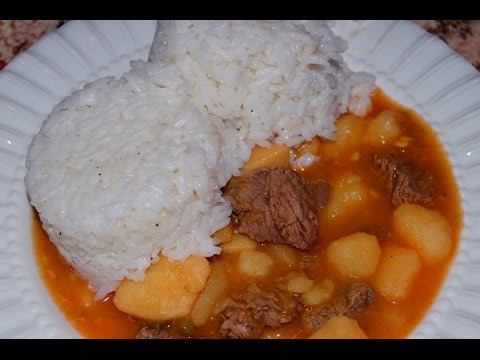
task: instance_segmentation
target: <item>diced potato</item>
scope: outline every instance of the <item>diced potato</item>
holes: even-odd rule
[[[259,168],[268,167],[268,168],[276,166],[288,167],[290,158],[290,149],[287,145],[273,144],[269,148],[264,148],[259,146],[255,146],[252,150],[250,158],[243,166],[240,170],[241,172],[241,176],[245,176],[254,170]]]
[[[326,302],[331,299],[334,291],[334,283],[329,279],[324,279],[323,281],[315,283],[309,291],[302,294],[301,298],[304,304],[310,306],[314,306],[319,305]]]
[[[258,251],[252,250],[246,250],[242,251],[239,257],[239,263],[238,261],[240,271],[249,276],[254,277],[262,277],[266,276],[270,272],[272,268],[274,263],[272,259],[266,254]]]
[[[296,275],[290,279],[287,284],[287,289],[289,292],[296,293],[305,293],[312,289],[314,282],[314,281],[309,278],[305,275]]]
[[[299,257],[296,250],[289,245],[279,244],[269,244],[267,250],[276,261],[280,263],[287,268],[291,268],[297,265],[298,259]]]
[[[414,204],[407,204],[405,203],[396,208],[393,214],[393,223],[394,231],[409,245],[416,249],[422,258],[428,263],[433,264],[448,257],[451,253],[453,245],[450,226],[446,218],[438,211],[428,209],[420,205]]]
[[[231,223],[216,232],[212,235],[220,242],[218,243],[226,243],[231,241],[233,237],[233,227]]]
[[[368,198],[368,190],[359,176],[355,174],[346,174],[332,184],[332,189],[327,206],[321,211],[321,216],[327,219],[335,218],[343,215],[360,207]]]
[[[123,312],[154,322],[158,322],[183,317],[189,314],[200,292],[204,289],[207,279],[210,274],[210,267],[206,258],[202,257],[192,256],[182,261],[170,261],[162,255],[159,261],[148,268],[145,273],[146,277],[143,281],[137,282],[127,279],[122,281],[116,291],[113,301],[116,307]]]
[[[198,298],[192,311],[191,316],[194,325],[198,327],[204,326],[211,315],[215,304],[226,291],[228,279],[225,267],[222,262],[214,262],[211,266],[211,274],[203,291]]]
[[[360,144],[363,140],[365,134],[366,120],[362,118],[349,114],[340,116],[340,117],[336,122],[337,129],[335,135],[336,139],[334,141],[330,141],[323,144],[323,153],[328,157],[335,158],[340,154]]]
[[[300,145],[302,146],[295,150],[295,154],[297,158],[305,154],[310,153],[317,156],[319,155],[321,150],[320,139],[316,137],[310,141],[306,141]]]
[[[374,286],[376,290],[385,296],[388,300],[397,302],[403,300],[407,297],[412,282],[421,269],[422,265],[419,256],[415,250],[403,248],[391,245],[384,248],[378,270],[374,280]]]
[[[257,243],[246,235],[236,233],[232,235],[232,240],[229,242],[221,244],[222,252],[227,253],[234,253],[242,251],[249,249],[252,250],[257,247]]]
[[[402,115],[392,111],[383,111],[374,118],[369,124],[367,130],[367,136],[370,143],[374,145],[384,145],[390,143],[394,141],[400,136],[402,131],[398,122],[397,117]]]
[[[341,238],[330,243],[326,251],[327,260],[344,276],[359,278],[366,278],[372,275],[375,271],[380,260],[381,250],[376,237],[362,232],[357,233]]]
[[[366,339],[368,338],[364,332],[360,327],[357,321],[353,319],[343,316],[340,317],[336,316],[331,318],[321,327],[308,337],[311,339]]]

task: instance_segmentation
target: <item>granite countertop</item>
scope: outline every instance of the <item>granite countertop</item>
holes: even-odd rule
[[[480,71],[480,20],[416,20],[415,22],[420,26],[429,32],[437,35],[453,49],[462,55],[468,60]]]
[[[437,35],[456,51],[462,55],[468,60],[480,71],[480,20],[416,20],[415,22],[429,32]],[[0,70],[17,54],[30,46],[43,35],[48,32],[53,30],[62,25],[66,21],[58,20],[0,20]]]

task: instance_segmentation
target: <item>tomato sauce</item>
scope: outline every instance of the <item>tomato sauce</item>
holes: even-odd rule
[[[94,294],[90,289],[87,282],[69,265],[59,253],[57,249],[49,240],[48,235],[44,232],[38,215],[35,213],[33,220],[34,251],[41,277],[48,291],[56,304],[70,323],[75,327],[80,334],[88,338],[130,338],[134,336],[142,324],[131,316],[117,310],[113,303],[113,293],[99,301],[95,301]]]

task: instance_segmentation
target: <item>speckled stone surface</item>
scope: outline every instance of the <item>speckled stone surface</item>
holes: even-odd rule
[[[480,20],[417,20],[416,23],[429,32],[437,35],[449,45],[453,49],[462,55],[468,60],[480,71]]]
[[[48,32],[57,28],[61,21],[57,20],[0,20],[0,69],[2,69],[16,54],[29,47],[43,35]]]
[[[480,71],[480,20],[416,20],[415,22],[426,30],[437,35],[456,51],[465,57]],[[32,45],[38,39],[46,33],[62,25],[64,21],[58,20],[0,20],[0,70],[17,54]]]

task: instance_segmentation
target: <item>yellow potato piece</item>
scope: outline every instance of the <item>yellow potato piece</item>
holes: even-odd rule
[[[331,299],[334,291],[334,284],[332,280],[328,279],[325,279],[322,281],[314,284],[310,290],[302,294],[301,298],[304,304],[310,306],[314,306],[322,304]]]
[[[233,227],[231,223],[219,230],[214,233],[213,236],[215,238],[220,242],[218,243],[226,243],[232,240],[233,238]]]
[[[333,141],[329,141],[323,144],[323,152],[327,157],[334,158],[358,145],[362,143],[364,138],[366,126],[367,124],[365,118],[358,117],[350,114],[346,114],[339,117],[339,118],[336,122],[336,130],[335,135],[336,139]]]
[[[252,277],[263,277],[267,275],[271,270],[274,264],[273,260],[266,254],[258,251],[252,250],[246,250],[242,252],[241,251],[238,262],[239,270],[245,274]]]
[[[116,291],[113,301],[117,308],[126,313],[151,321],[158,322],[183,317],[189,314],[200,292],[204,289],[207,279],[210,274],[210,267],[207,259],[203,257],[192,256],[183,261],[176,261],[170,262],[165,256],[160,256],[160,260],[156,263],[151,265],[146,271],[146,278],[138,283],[128,279],[122,281]]]
[[[296,275],[288,281],[287,285],[287,289],[289,292],[296,293],[305,293],[309,291],[312,287],[314,283],[314,281],[310,279],[305,275]]]
[[[248,249],[252,250],[257,247],[257,242],[245,235],[237,233],[232,235],[232,240],[228,242],[221,244],[222,252],[229,254],[230,253],[235,253],[243,251]]]
[[[366,339],[368,338],[364,332],[360,327],[357,321],[353,319],[347,317],[341,316],[343,317],[333,317],[328,320],[325,324],[308,337],[311,339]]]
[[[292,268],[298,264],[299,257],[297,251],[289,245],[281,244],[268,244],[267,250],[272,257],[277,261],[277,264],[284,266],[288,268]]]
[[[355,174],[346,174],[332,184],[332,190],[328,201],[326,207],[322,210],[321,215],[324,221],[342,216],[358,209],[363,205],[368,198],[369,194],[368,189],[364,184],[361,178]]]
[[[409,245],[414,248],[427,263],[432,264],[447,258],[451,253],[453,245],[450,226],[446,218],[438,211],[428,209],[420,205],[414,204],[403,204],[396,208],[393,214],[393,227],[395,232]]]
[[[191,314],[192,321],[195,326],[200,327],[205,325],[208,319],[212,314],[215,303],[220,299],[227,289],[228,281],[227,273],[224,264],[221,262],[214,262],[211,266],[211,274],[207,282],[205,289],[201,294],[196,302]]]
[[[407,297],[412,282],[421,269],[422,265],[419,256],[415,250],[403,248],[391,245],[384,248],[382,252],[382,257],[380,263],[374,282],[374,287],[389,300],[397,302],[403,300]]]
[[[288,167],[290,158],[290,149],[287,145],[272,144],[269,148],[264,148],[259,146],[255,146],[252,150],[250,158],[243,166],[241,169],[241,176],[246,176],[251,172],[257,169],[266,167],[270,168],[275,166]]]
[[[365,233],[357,232],[357,233],[341,238],[330,243],[326,251],[326,255],[327,259],[342,275],[357,278],[365,278],[371,276],[375,271],[380,260],[381,250],[376,237]]]
[[[401,114],[391,111],[383,111],[374,118],[369,124],[367,130],[367,136],[370,143],[374,145],[382,145],[390,143],[397,139],[400,135],[402,131],[398,122],[397,117],[401,116]]]

